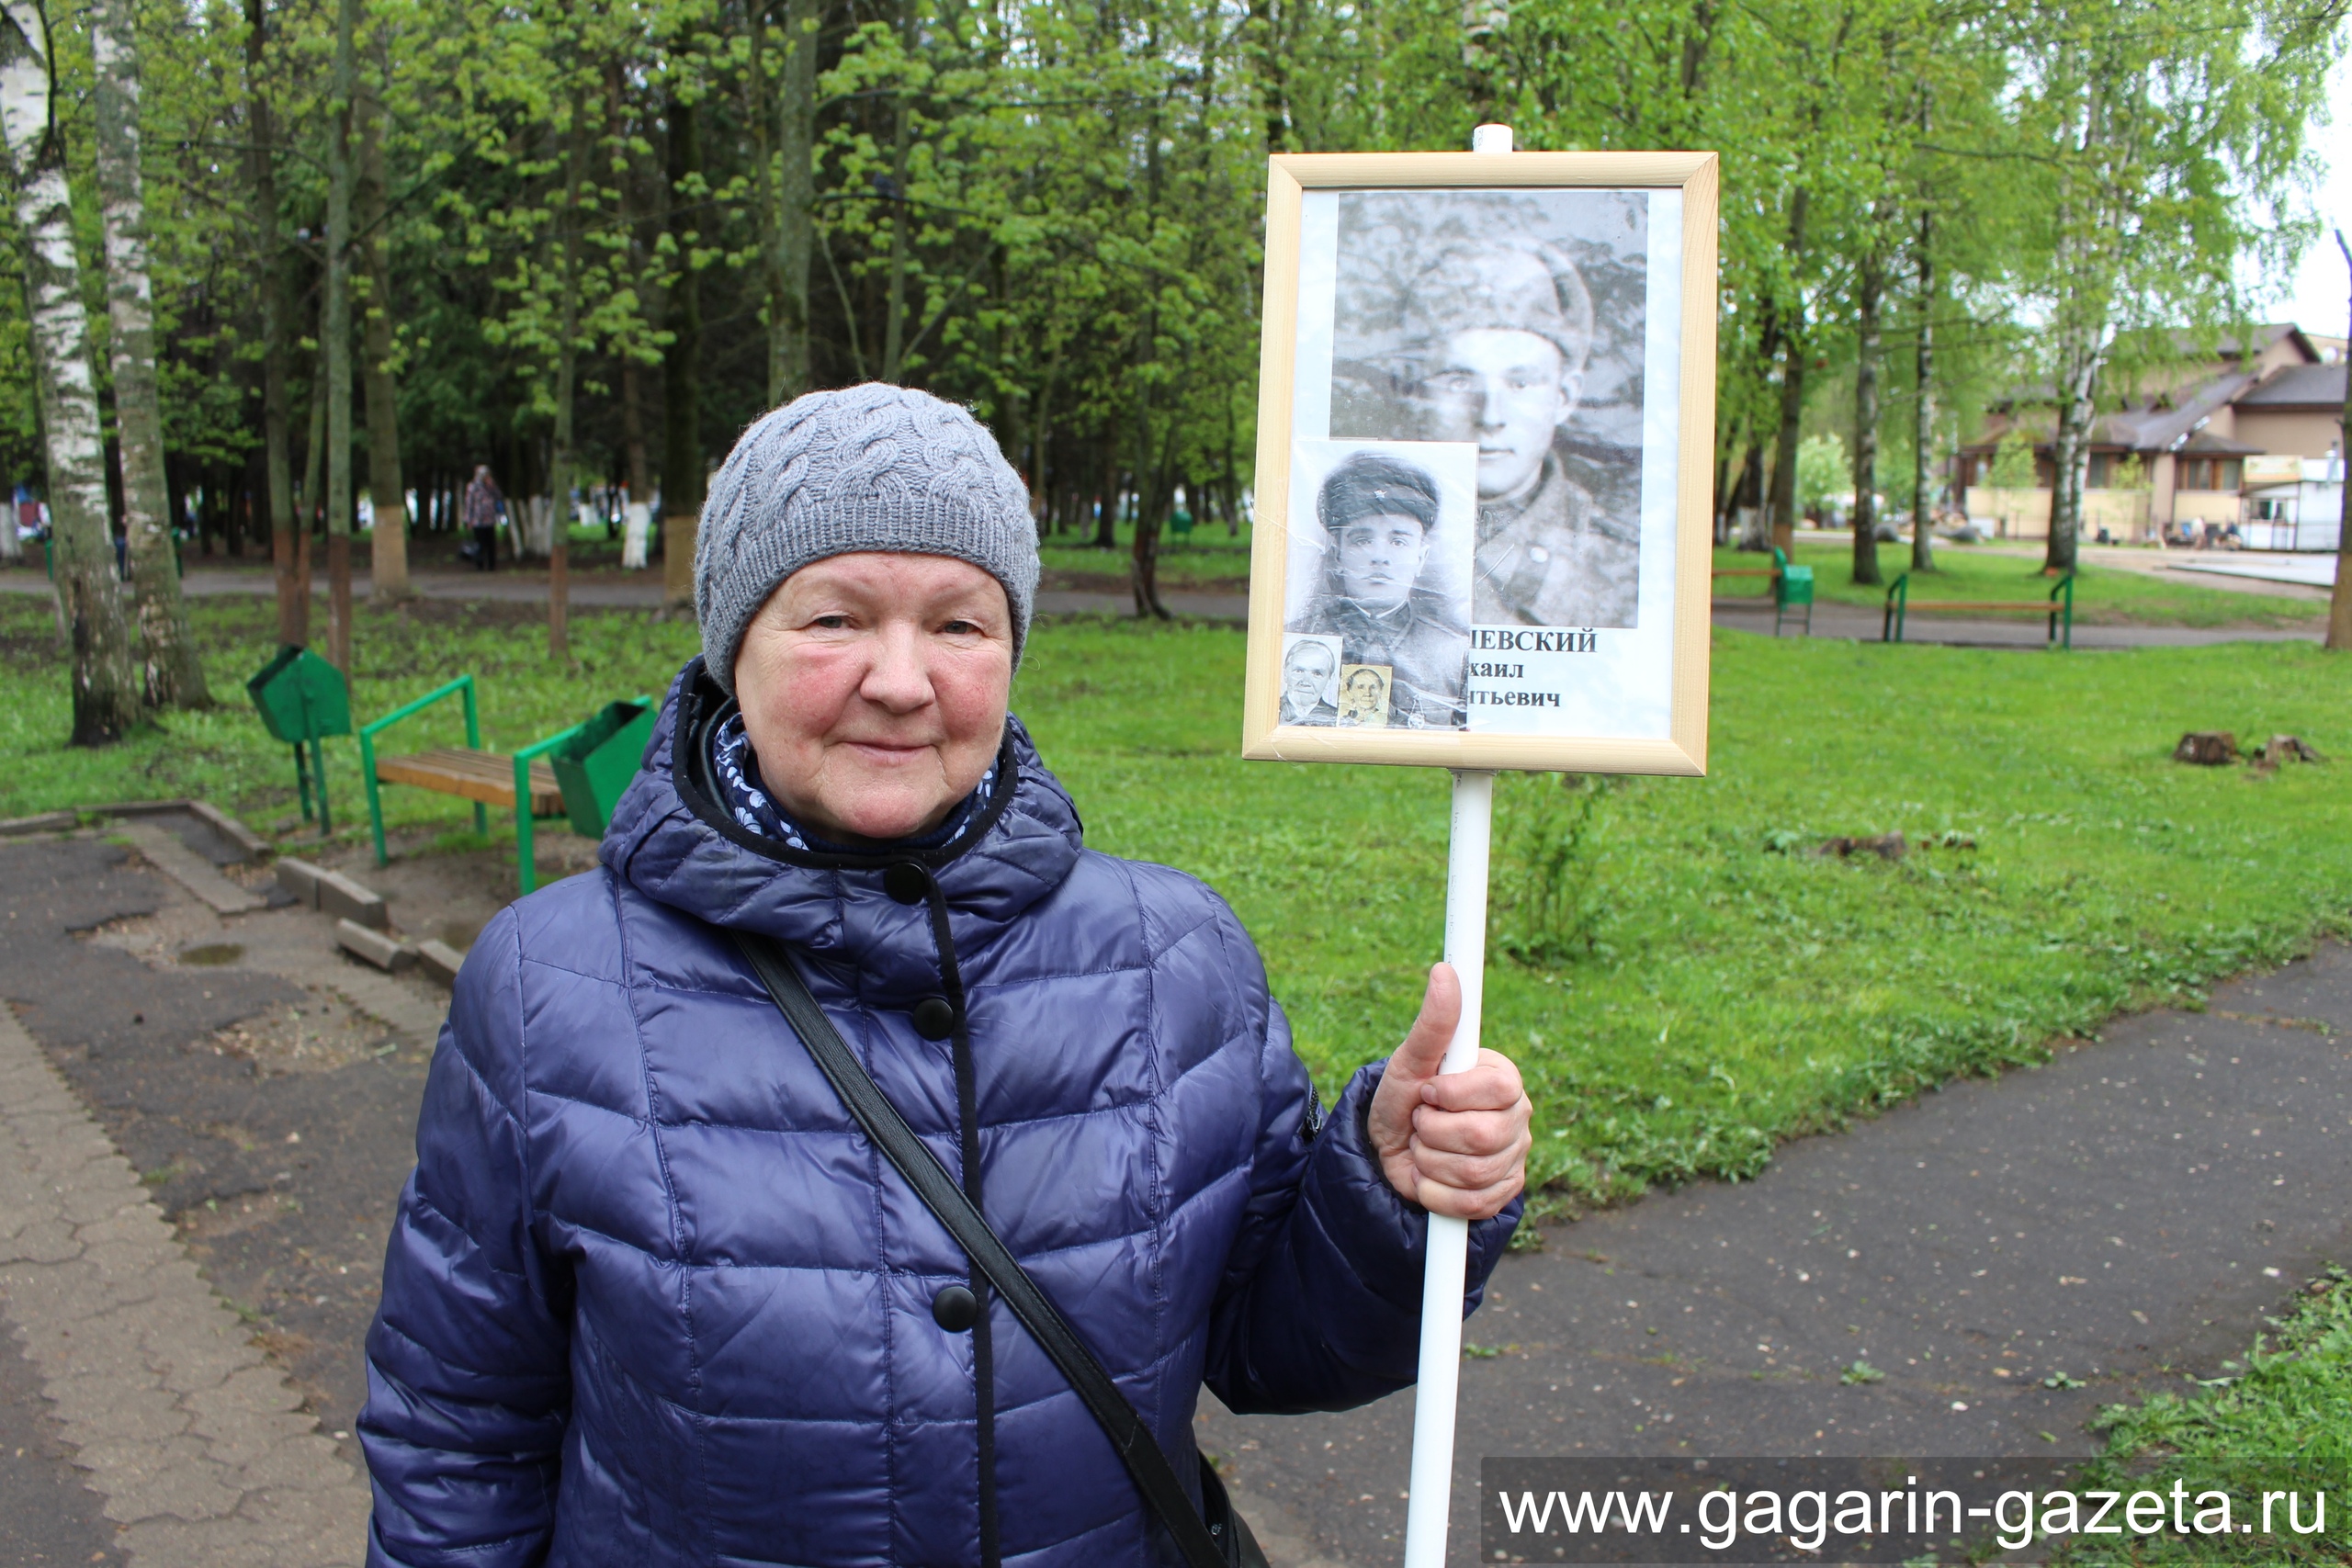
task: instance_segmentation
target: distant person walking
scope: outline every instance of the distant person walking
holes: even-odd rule
[[[487,465],[480,465],[468,487],[463,501],[463,520],[471,532],[475,547],[476,563],[482,571],[494,570],[497,524],[503,508],[503,498]]]

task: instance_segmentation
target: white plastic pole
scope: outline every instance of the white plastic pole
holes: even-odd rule
[[[1405,1568],[1443,1568],[1449,1519],[1461,1352],[1462,1303],[1465,1285],[1468,1225],[1459,1219],[1431,1215],[1429,1224],[1404,1560]],[[1462,988],[1462,1015],[1441,1067],[1442,1074],[1466,1070],[1478,1058],[1483,993],[1494,773],[1463,770],[1453,774],[1443,958],[1456,971]],[[1473,152],[1506,155],[1514,150],[1510,127],[1487,123],[1474,130]]]
[[[1426,1266],[1405,1552],[1405,1568],[1442,1568],[1449,1519],[1468,1228],[1461,1219],[1433,1215],[1429,1218]],[[1440,1070],[1446,1073],[1464,1071],[1478,1058],[1494,773],[1458,771],[1453,784],[1443,954],[1462,982],[1462,1015]]]

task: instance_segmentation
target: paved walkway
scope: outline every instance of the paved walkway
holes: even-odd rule
[[[1464,1364],[1451,1562],[1475,1562],[1477,1462],[1481,1456],[1700,1454],[1718,1456],[2084,1454],[2096,1450],[2081,1425],[2101,1404],[2216,1371],[2326,1262],[2352,1259],[2352,1221],[2341,1201],[2352,1178],[2352,950],[2334,945],[2276,974],[2221,987],[2206,1013],[2157,1012],[2127,1019],[2041,1069],[1960,1083],[1846,1133],[1788,1145],[1753,1184],[1700,1184],[1549,1231],[1541,1255],[1507,1257],[1464,1338],[1500,1353]],[[1276,1568],[1393,1562],[1405,1519],[1410,1393],[1343,1416],[1204,1419],[1204,1444],[1231,1460],[1246,1515],[1265,1517],[1286,1549]],[[1848,1386],[1840,1373],[1859,1359],[1885,1372],[1884,1382]]]
[[[2336,577],[2337,557],[2333,551],[2324,554],[2310,553],[2284,554],[2244,554],[2218,558],[2211,557],[2173,562],[2171,570],[2294,584],[2319,589],[2333,589]]]

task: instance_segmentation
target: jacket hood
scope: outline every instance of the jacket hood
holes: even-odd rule
[[[648,897],[702,920],[812,949],[838,948],[853,905],[890,901],[882,874],[892,864],[912,861],[931,873],[956,925],[996,926],[1014,919],[1066,880],[1082,851],[1082,827],[1072,799],[1043,764],[1023,726],[1008,715],[990,796],[962,831],[944,845],[846,852],[801,852],[743,829],[720,806],[708,774],[709,735],[737,706],[707,674],[699,655],[682,670],[667,695],[639,773],[616,807],[599,856],[612,874]]]

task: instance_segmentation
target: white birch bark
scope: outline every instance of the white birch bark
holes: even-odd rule
[[[95,0],[87,17],[96,77],[97,171],[104,233],[110,324],[110,355],[123,478],[127,553],[138,628],[142,687],[149,705],[198,708],[209,705],[202,666],[187,625],[173,542],[153,342],[153,317],[141,164],[140,81],[133,18],[129,0]]]
[[[16,190],[25,244],[29,333],[44,431],[57,593],[72,645],[73,743],[82,745],[111,744],[139,723],[142,711],[116,584],[96,384],[72,231],[70,191],[51,109],[48,39],[44,17],[35,0],[0,0],[0,139]]]

